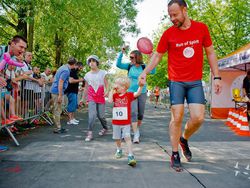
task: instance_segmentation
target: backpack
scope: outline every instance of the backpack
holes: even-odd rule
[[[129,75],[129,71],[132,66],[135,66],[131,64],[129,64],[128,69],[128,73]],[[141,64],[142,70],[144,70],[146,66],[145,64]]]

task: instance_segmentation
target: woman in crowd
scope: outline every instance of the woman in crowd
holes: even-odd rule
[[[121,69],[129,71],[128,72],[128,76],[130,79],[131,84],[128,90],[128,92],[135,92],[137,91],[139,87],[138,82],[138,78],[139,76],[143,71],[146,65],[143,62],[143,57],[141,52],[137,50],[132,51],[130,54],[130,62],[124,63],[122,61],[123,55],[125,54],[126,48],[122,48],[122,50],[119,54],[117,59],[116,66]],[[137,99],[132,102],[132,127],[134,134],[133,142],[135,143],[139,143],[140,135],[139,128],[138,128],[142,123],[145,107],[147,95],[147,85],[145,84],[142,90],[141,94]],[[151,70],[151,74],[155,74],[155,69]]]

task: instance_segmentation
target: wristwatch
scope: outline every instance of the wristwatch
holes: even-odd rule
[[[221,80],[223,79],[219,76],[213,78],[214,80],[219,79],[217,80]]]

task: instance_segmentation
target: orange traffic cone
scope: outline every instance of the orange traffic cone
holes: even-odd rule
[[[239,131],[242,124],[243,114],[244,112],[240,110],[238,112],[239,114],[236,124],[235,128],[234,126],[233,129],[235,132]]]
[[[226,123],[225,124],[230,127],[231,125],[232,119],[233,109],[230,108],[229,111]]]
[[[228,125],[231,129],[234,125],[235,118],[236,112],[235,114],[236,110],[237,109],[233,109],[231,113],[232,113],[231,116],[231,117],[230,121]]]
[[[239,111],[240,110],[236,109],[233,115],[233,120],[232,124],[234,124],[230,127],[233,131],[237,129],[238,128],[236,128],[239,121]]]
[[[242,122],[239,130],[235,132],[239,135],[242,136],[250,136],[250,133],[248,121],[246,112],[242,112]]]

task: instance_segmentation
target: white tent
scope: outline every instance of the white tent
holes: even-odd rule
[[[250,69],[250,43],[247,44],[234,52],[219,60],[218,63],[219,68],[222,79],[222,92],[219,96],[214,93],[213,82],[213,78],[211,78],[212,85],[211,96],[211,117],[214,118],[224,119],[227,118],[228,112],[230,108],[234,108],[236,104],[232,100],[233,98],[232,93],[232,89],[237,88],[242,89],[243,80],[246,74],[246,71]]]

